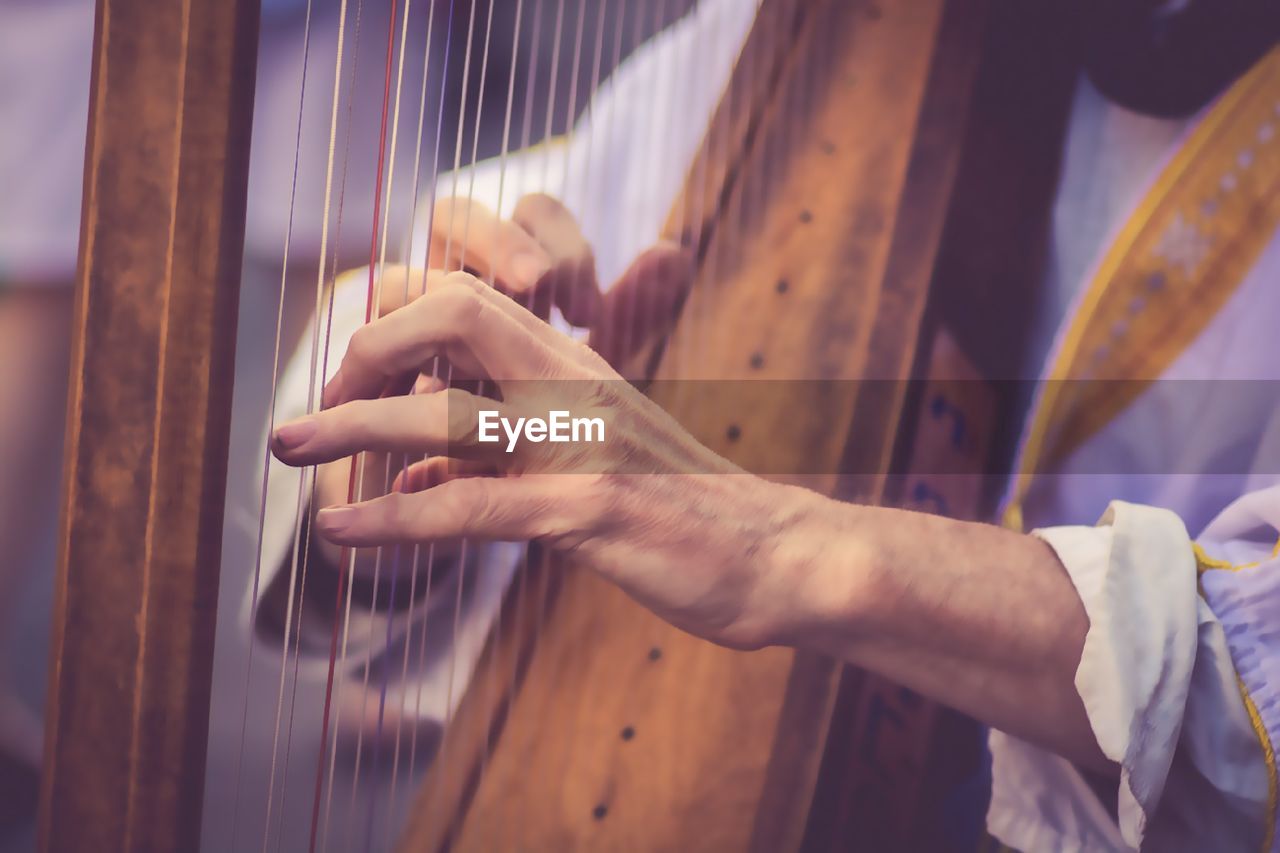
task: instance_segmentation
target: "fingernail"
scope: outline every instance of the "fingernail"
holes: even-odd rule
[[[275,433],[275,443],[278,448],[289,450],[296,449],[305,443],[315,434],[317,426],[314,418],[304,417],[278,427]]]
[[[354,519],[357,511],[351,506],[340,506],[322,509],[316,514],[316,524],[322,533],[331,534],[337,534],[345,530]]]
[[[545,258],[533,253],[525,252],[514,255],[512,259],[512,269],[517,280],[515,284],[526,290],[533,288],[544,275],[549,271],[550,267]]]

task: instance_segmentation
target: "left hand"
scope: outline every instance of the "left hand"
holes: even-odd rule
[[[667,332],[692,281],[693,270],[688,252],[672,242],[659,242],[642,252],[604,294],[600,291],[593,250],[572,214],[558,199],[537,192],[520,198],[510,219],[504,219],[483,204],[467,198],[443,198],[435,203],[429,221],[428,271],[391,266],[381,270],[377,290],[379,316],[386,315],[439,285],[449,270],[466,269],[545,319],[556,306],[570,323],[590,330],[590,344],[629,380],[642,378],[648,346]],[[318,467],[313,512],[348,501],[353,459],[343,458]],[[369,499],[387,492],[391,475],[401,470],[406,460],[393,454],[366,453],[363,460],[363,477],[354,495]],[[343,561],[341,548],[322,538],[313,543],[326,564],[338,567]],[[374,553],[358,554],[355,565],[360,573],[373,571],[379,563]],[[417,392],[441,390],[444,382],[425,374],[417,379]],[[347,286],[361,286],[367,271],[353,270]],[[452,543],[437,543],[436,555],[450,554]]]
[[[781,564],[794,565],[806,521],[821,503],[814,493],[768,483],[743,471],[699,444],[665,412],[631,386],[596,351],[558,332],[511,299],[468,274],[455,271],[424,296],[360,329],[323,395],[323,411],[281,426],[273,437],[273,452],[288,465],[319,464],[369,450],[434,456],[411,467],[393,495],[320,511],[315,522],[320,535],[348,547],[472,538],[487,540],[536,540],[595,569],[669,621],[711,640],[739,647],[761,646],[786,633],[785,616],[808,610],[794,600],[808,592]],[[574,416],[600,416],[606,423],[606,442],[581,444],[519,443],[514,452],[478,441],[478,411],[490,408],[511,419],[548,414],[538,404],[548,387]],[[404,396],[380,397],[387,387],[404,387],[438,356],[469,378],[496,384],[501,402],[454,388]],[[448,465],[458,458],[499,473],[495,476],[453,476]]]

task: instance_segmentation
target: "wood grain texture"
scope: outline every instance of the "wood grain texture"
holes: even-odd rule
[[[769,3],[751,38],[666,232],[696,248],[701,273],[671,337],[656,352],[655,397],[705,444],[751,469],[829,471],[804,482],[831,493],[859,410],[876,427],[869,470],[886,471],[894,453],[900,400],[890,409],[845,393],[816,408],[801,382],[790,400],[782,382],[759,383],[759,395],[744,392],[742,383],[699,383],[696,402],[676,379],[847,380],[902,377],[914,365],[930,278],[917,275],[886,297],[886,278],[905,190],[941,18],[942,2],[916,0],[883,8],[867,2]],[[476,783],[456,794],[469,747],[449,735],[403,841],[402,849],[666,850],[785,850],[801,845],[841,673],[834,663],[776,648],[746,654],[719,648],[673,629],[594,576],[561,567],[564,577],[518,693],[503,700],[504,723]],[[943,163],[941,180],[915,190],[939,222],[949,200],[951,165]],[[921,269],[928,273],[938,227],[920,240]],[[872,477],[862,497],[878,498],[885,478]]]
[[[44,850],[192,850],[198,845],[232,378],[258,19],[257,0],[192,0],[159,4],[143,0],[100,0],[98,7],[75,320],[40,830]]]

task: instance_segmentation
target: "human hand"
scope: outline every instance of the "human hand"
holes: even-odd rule
[[[402,542],[436,542],[470,538],[486,540],[535,540],[601,573],[679,627],[728,645],[754,648],[787,634],[786,619],[807,609],[795,599],[810,594],[802,574],[782,570],[805,560],[803,531],[821,505],[815,494],[766,482],[745,472],[705,448],[587,346],[557,331],[510,298],[466,273],[433,273],[425,295],[358,330],[337,373],[323,391],[323,411],[281,426],[272,439],[273,453],[291,466],[324,463],[365,451],[433,456],[406,469],[393,494],[322,510],[314,520],[319,534],[336,544],[360,547]],[[559,444],[524,441],[512,449],[479,441],[479,411],[492,409],[507,419],[545,415],[548,395],[575,416],[598,417],[605,423],[604,442]],[[485,382],[499,394],[500,401],[457,388],[384,396],[386,389],[406,387],[439,357],[459,376]]]
[[[392,265],[381,270],[377,290],[379,316],[384,316],[434,288],[443,278],[442,271],[465,268],[545,319],[555,305],[570,323],[589,328],[591,345],[629,379],[640,378],[641,365],[632,357],[668,329],[691,283],[693,271],[689,254],[674,244],[660,242],[640,254],[606,293],[600,291],[593,252],[572,214],[556,198],[533,193],[520,199],[510,220],[502,219],[482,204],[462,197],[438,200],[431,214],[427,271]],[[407,464],[406,457],[367,452],[358,466],[361,481],[352,492],[352,458],[343,458],[318,467],[312,512],[347,502],[351,493],[368,499],[385,493],[392,478]],[[425,372],[417,378],[417,393],[442,390],[444,380]],[[338,565],[342,550],[327,540],[314,543],[328,563]],[[446,554],[448,546],[442,545],[437,552]],[[365,272],[352,271],[362,281]]]

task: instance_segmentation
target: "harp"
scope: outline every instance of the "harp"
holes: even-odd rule
[[[980,380],[1013,378],[1056,158],[1056,133],[1075,65],[1069,47],[1048,48],[1057,23],[1004,0],[918,0],[889,4],[836,0],[766,0],[760,7],[663,231],[696,257],[697,281],[666,333],[638,349],[656,395],[702,441],[751,470],[809,473],[808,484],[848,500],[900,503],[975,517],[989,507],[989,479],[1002,471],[1012,388]],[[194,850],[211,846],[206,779],[229,425],[258,11],[256,0],[192,0],[159,6],[139,0],[99,0],[44,776],[39,826],[44,849]],[[964,775],[967,721],[877,677],[789,649],[732,652],[680,634],[589,574],[561,572],[535,549],[513,582],[429,769],[403,804],[380,811],[364,845],[408,850],[633,849],[769,850],[941,845],[929,820]],[[289,824],[278,812],[239,846],[315,849],[315,819]],[[670,390],[690,367],[739,389],[722,401],[694,406]],[[824,407],[777,390],[812,381],[847,383]],[[310,786],[289,796],[311,804]],[[333,783],[315,771],[316,792]]]

